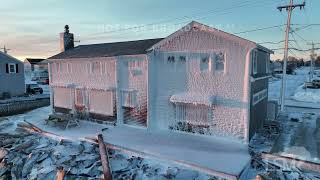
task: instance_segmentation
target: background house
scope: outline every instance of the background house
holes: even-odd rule
[[[29,80],[37,81],[42,82],[48,79],[48,62],[45,61],[45,59],[30,58],[26,58],[24,61],[24,70],[26,79]]]
[[[8,95],[11,96],[16,96],[23,95],[25,92],[24,71],[24,66],[22,62],[9,55],[2,52],[0,52],[0,98],[3,98]]]

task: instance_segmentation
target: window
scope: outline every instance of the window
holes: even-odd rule
[[[72,71],[72,67],[70,63],[68,63],[67,66],[68,73],[71,73]]]
[[[55,66],[56,72],[61,72],[61,63],[55,63]]]
[[[121,90],[121,96],[122,102],[122,106],[125,107],[135,108],[138,104],[137,93],[139,93],[135,90],[131,90],[127,89],[129,90]]]
[[[266,55],[266,73],[268,74],[270,71],[270,57],[268,53]]]
[[[17,67],[16,69],[17,65],[16,64],[10,63],[8,65],[8,73],[11,73],[9,74],[13,73],[17,73]]]
[[[101,72],[100,70],[101,70],[100,62],[93,62],[92,65],[92,73],[93,73],[97,74]]]
[[[224,72],[225,66],[225,54],[221,52],[217,54],[216,53],[215,62],[215,71],[220,72]]]
[[[88,63],[86,64],[88,73],[89,74],[93,73],[92,72],[92,64],[90,63]]]
[[[84,91],[81,89],[75,89],[75,104],[78,105],[84,105]]]
[[[211,66],[210,68],[211,62],[209,58],[210,57],[203,57],[205,58],[201,58],[200,65],[200,71],[203,72],[211,71]]]
[[[252,58],[253,70],[253,74],[257,74],[258,70],[258,64],[257,51],[253,51],[252,54]]]
[[[174,63],[175,61],[175,57],[173,56],[168,56],[167,62],[170,63]]]
[[[255,94],[254,93],[253,100],[253,105],[255,105],[262,101],[263,99],[267,98],[268,94],[267,89],[265,89],[261,91]]]
[[[176,121],[181,122],[185,122],[194,125],[201,125],[199,126],[209,125],[209,123],[212,117],[212,114],[210,106],[202,105],[195,105],[191,104],[178,103],[175,107],[175,115]]]
[[[185,63],[186,61],[186,57],[184,56],[180,56],[179,59],[181,63]]]

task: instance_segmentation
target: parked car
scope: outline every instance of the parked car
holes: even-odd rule
[[[318,78],[315,79],[314,80],[313,78],[312,83],[315,87],[320,88],[320,79]]]
[[[39,94],[37,93],[43,94],[43,89],[37,84],[27,84],[26,87],[26,92],[29,94]]]

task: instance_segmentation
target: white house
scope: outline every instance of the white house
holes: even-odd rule
[[[50,82],[52,89],[52,106],[55,112],[72,113],[82,112],[89,119],[96,119],[102,121],[113,121],[119,124],[126,124],[153,130],[157,129],[191,133],[213,136],[220,136],[232,138],[241,141],[247,141],[262,126],[267,114],[267,105],[269,62],[271,51],[253,42],[204,25],[197,22],[192,22],[166,38],[112,43],[85,45],[81,45],[77,47],[70,46],[62,52],[50,58],[49,70]],[[62,41],[71,33],[66,31]]]

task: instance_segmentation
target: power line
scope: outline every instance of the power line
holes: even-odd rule
[[[305,2],[304,2],[301,4],[295,4],[294,5],[293,0],[290,0],[290,4],[289,5],[281,6],[277,7],[278,10],[280,10],[280,12],[284,9],[286,9],[288,14],[287,20],[287,24],[285,36],[285,40],[284,57],[283,72],[281,88],[281,109],[282,113],[284,111],[285,99],[286,81],[287,62],[288,58],[288,54],[289,34],[291,22],[292,11],[297,7],[298,7],[301,9],[305,7]]]
[[[89,35],[87,36],[92,36],[104,34],[109,34],[114,33],[131,30],[143,28],[147,28],[151,27],[151,28],[157,25],[165,25],[162,23],[166,22],[170,22],[175,20],[178,19],[184,20],[185,19],[190,19],[187,21],[186,21],[178,23],[173,24],[173,25],[177,25],[184,24],[190,22],[190,20],[191,19],[197,20],[206,18],[210,15],[218,13],[226,14],[231,13],[234,11],[230,11],[231,10],[248,6],[261,4],[261,3],[265,4],[264,0],[260,1],[254,0],[256,1],[247,0],[247,1],[239,3],[233,6],[227,8],[211,10],[212,11],[207,12],[207,15],[203,16],[202,17],[198,15],[198,17],[192,17],[192,15],[189,17],[184,16],[180,18],[171,19],[163,21],[152,23],[151,23],[144,25],[137,26],[115,30],[106,31]],[[225,12],[229,10],[229,11],[231,12]]]

